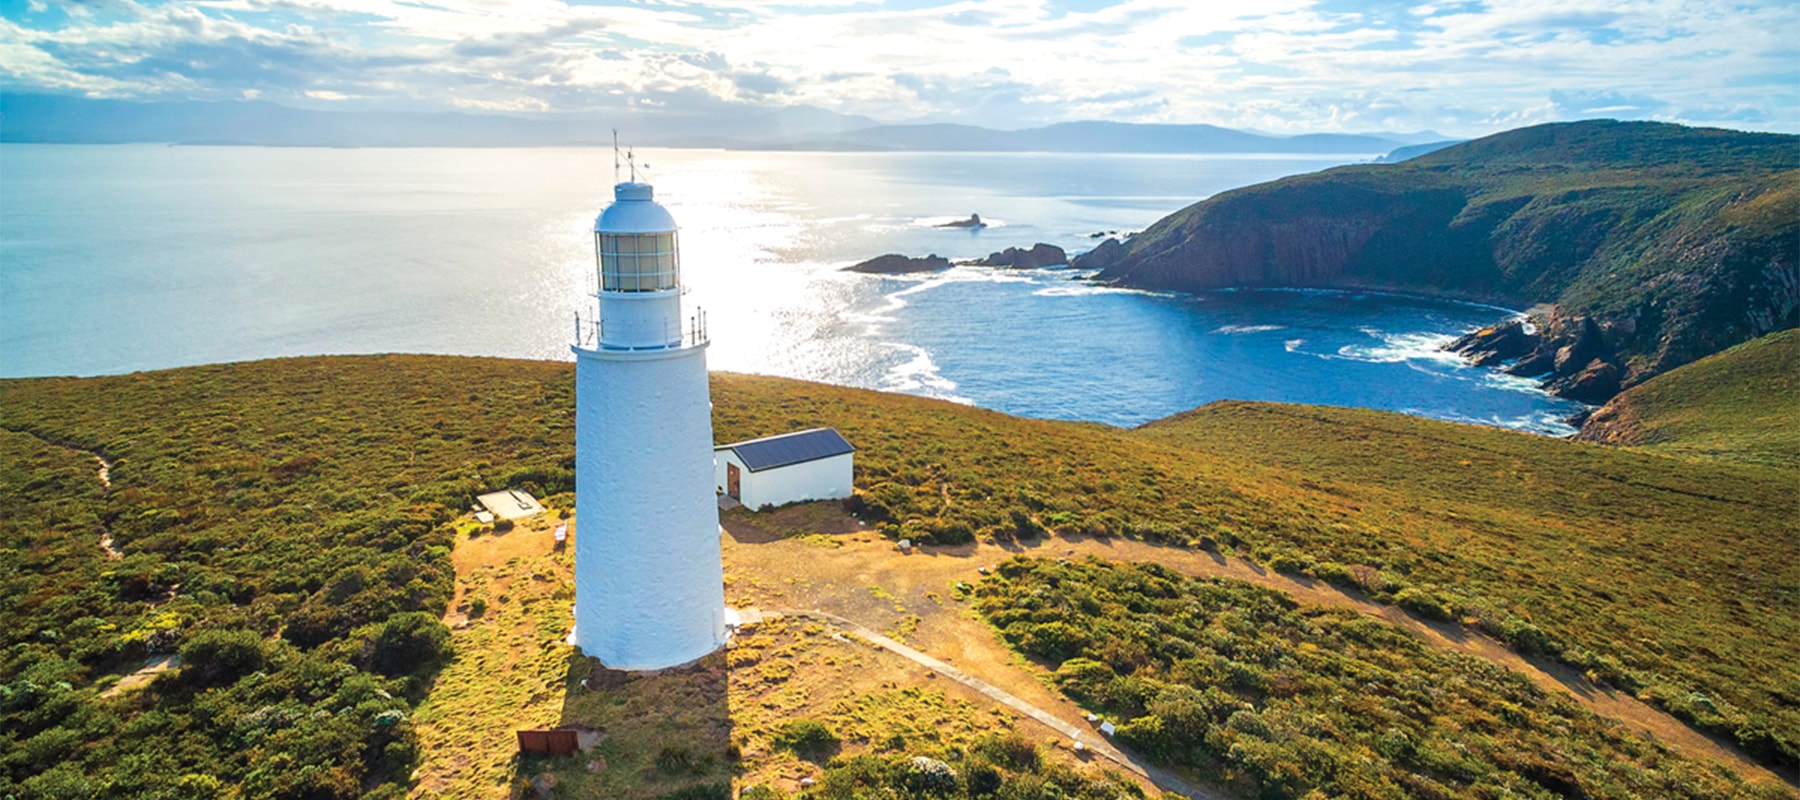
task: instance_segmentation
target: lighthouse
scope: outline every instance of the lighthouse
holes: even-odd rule
[[[575,628],[570,641],[611,669],[652,670],[685,664],[718,649],[727,637],[709,393],[705,354],[708,342],[703,312],[683,307],[677,223],[655,199],[651,184],[636,182],[635,178],[614,186],[614,201],[598,216],[594,228],[597,268],[597,315],[576,321],[576,481]]]

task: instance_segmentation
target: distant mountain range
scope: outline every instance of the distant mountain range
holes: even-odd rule
[[[1370,135],[1342,134],[1316,134],[1288,137],[1277,137],[1203,124],[1187,125],[1143,124],[1100,122],[1075,122],[1015,131],[1003,131],[956,124],[893,125],[852,130],[825,137],[764,142],[753,146],[760,149],[900,151],[1178,153],[1302,153],[1367,154],[1385,153],[1405,144],[1399,140]]]
[[[262,101],[149,103],[46,95],[0,94],[0,142],[83,143],[155,143],[354,147],[436,146],[459,147],[589,145],[610,144],[613,127],[627,132],[634,143],[682,146],[734,146],[746,141],[833,134],[878,125],[875,120],[804,107],[709,114],[629,114],[602,118],[592,115],[558,114],[519,116],[441,112],[323,111],[290,107]],[[729,129],[729,139],[709,133]]]
[[[1445,138],[1431,131],[1408,134],[1316,134],[1286,137],[1213,126],[1077,122],[1010,131],[955,124],[884,125],[872,119],[802,106],[771,110],[744,108],[705,114],[645,113],[627,115],[555,114],[520,116],[485,114],[310,110],[257,101],[215,102],[136,102],[49,95],[0,94],[0,143],[155,143],[349,147],[372,146],[578,146],[610,143],[612,127],[622,129],[633,143],[658,146],[774,150],[1026,152],[1379,154]]]

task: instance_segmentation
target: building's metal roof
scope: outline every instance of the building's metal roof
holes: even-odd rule
[[[615,202],[607,207],[596,220],[594,231],[601,233],[656,233],[677,231],[677,226],[673,218],[665,208],[653,200],[653,188],[647,183],[625,182],[615,185]]]
[[[732,450],[750,471],[755,471],[813,461],[854,452],[855,448],[833,428],[818,428],[719,446],[715,450]]]

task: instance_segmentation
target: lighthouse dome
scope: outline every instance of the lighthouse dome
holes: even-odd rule
[[[596,220],[594,230],[598,233],[662,233],[677,231],[677,226],[671,214],[653,199],[653,188],[650,184],[635,182],[626,182],[615,185],[615,202],[604,209]]]

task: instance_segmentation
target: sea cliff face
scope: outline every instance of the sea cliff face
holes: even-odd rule
[[[1139,288],[1186,291],[1231,287],[1297,287],[1395,290],[1526,307],[1544,305],[1539,326],[1548,330],[1580,319],[1597,334],[1596,357],[1618,375],[1609,392],[1607,375],[1596,373],[1575,392],[1553,383],[1552,388],[1597,403],[1623,387],[1743,341],[1800,323],[1800,137],[1688,128],[1665,124],[1592,121],[1527,128],[1458,145],[1399,164],[1344,167],[1227,192],[1171,215],[1098,259],[1077,259],[1077,265],[1104,267],[1097,280]]]

